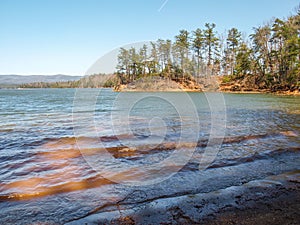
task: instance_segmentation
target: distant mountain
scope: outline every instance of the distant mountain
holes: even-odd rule
[[[81,76],[77,76],[63,75],[60,74],[56,75],[0,75],[0,87],[16,86],[21,84],[37,82],[46,82],[50,83],[51,82],[70,81],[74,81],[78,80],[83,77]]]

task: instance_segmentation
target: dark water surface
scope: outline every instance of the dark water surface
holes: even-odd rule
[[[159,97],[152,93],[116,93],[108,89],[86,89],[77,91],[73,89],[32,89],[28,90],[0,90],[0,224],[23,224],[45,222],[62,224],[77,219],[119,203],[132,204],[168,196],[176,196],[188,193],[204,193],[244,183],[253,180],[300,169],[300,97],[278,96],[263,94],[223,94],[224,102],[215,102],[217,113],[212,113],[211,103],[203,93],[190,93],[187,98],[192,102],[185,101],[187,95],[183,93],[161,93]],[[209,139],[212,134],[212,116],[222,114],[214,126],[226,125],[223,135],[218,134],[219,142],[211,145],[219,150],[205,170],[199,170],[199,163],[204,156]],[[176,157],[178,151],[180,159],[176,158],[177,163],[172,163],[172,156]],[[163,165],[158,164],[163,161]]]

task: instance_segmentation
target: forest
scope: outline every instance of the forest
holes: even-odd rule
[[[218,76],[223,75],[223,83],[230,82],[241,82],[247,80],[246,85],[259,89],[267,89],[272,91],[285,90],[299,90],[300,84],[300,7],[295,14],[285,19],[274,18],[268,22],[261,26],[253,28],[253,33],[247,36],[237,29],[233,27],[223,34],[217,34],[215,23],[206,23],[203,28],[199,28],[193,31],[180,30],[173,40],[167,40],[159,39],[155,42],[151,42],[150,45],[144,45],[138,49],[133,47],[129,49],[121,48],[118,57],[117,75],[121,84],[126,84],[145,76],[158,76],[174,80],[180,82],[201,77]]]
[[[60,88],[111,87],[121,85],[125,85],[141,78],[158,76],[158,77],[184,83],[192,80],[198,82],[203,78],[214,76],[222,77],[222,84],[231,83],[243,84],[245,88],[250,90],[255,89],[268,90],[274,92],[282,90],[296,91],[300,89],[300,5],[292,15],[284,19],[274,18],[260,26],[253,28],[253,33],[249,35],[244,34],[236,28],[232,28],[220,35],[216,30],[216,25],[213,23],[206,23],[203,28],[199,28],[192,31],[180,30],[173,40],[168,39],[166,40],[160,39],[138,48],[132,47],[128,49],[121,48],[118,57],[118,64],[114,75],[95,74],[90,76],[86,76],[78,81],[49,83],[34,83],[20,85],[24,88],[41,87]]]
[[[112,87],[115,83],[116,82],[112,83],[114,79],[113,80],[114,75],[112,74],[92,74],[94,75],[84,76],[78,80],[74,81],[68,81],[48,82],[41,82],[25,83],[19,86],[21,88],[95,88],[108,87]]]

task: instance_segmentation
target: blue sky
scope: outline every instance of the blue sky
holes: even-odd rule
[[[180,29],[192,30],[204,27],[205,22],[214,22],[217,26],[217,31],[221,33],[230,28],[235,27],[249,35],[253,29],[274,17],[282,18],[289,15],[299,3],[299,0],[167,0],[119,0],[0,0],[0,74],[57,74],[82,75],[101,56],[115,48],[129,43],[161,39],[173,39]]]

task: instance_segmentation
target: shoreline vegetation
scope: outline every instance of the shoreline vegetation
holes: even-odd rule
[[[248,94],[270,94],[283,95],[300,96],[300,89],[290,90],[281,90],[273,91],[269,89],[264,89],[252,88],[246,87],[238,82],[231,81],[229,82],[224,82],[224,76],[219,76],[217,77],[212,77],[209,79],[202,79],[202,83],[198,83],[194,80],[190,80],[183,84],[172,80],[166,79],[159,77],[154,77],[139,79],[131,83],[127,84],[120,84],[115,86],[105,85],[88,85],[80,83],[80,81],[47,83],[43,82],[24,84],[17,87],[17,89],[52,88],[111,88],[117,92],[218,92],[225,93]],[[101,76],[109,76],[107,75],[92,75],[96,77]],[[209,85],[208,82],[214,83]],[[115,75],[108,75],[112,77]],[[11,89],[16,87],[10,87]]]
[[[232,28],[223,34],[218,34],[215,30],[216,24],[207,22],[204,27],[190,32],[186,30],[180,30],[173,40],[167,40],[159,39],[155,42],[150,42],[149,45],[144,44],[141,48],[132,47],[128,49],[120,48],[116,70],[113,74],[96,74],[84,77],[76,81],[71,81],[50,83],[38,82],[20,85],[19,88],[91,88],[110,87],[117,91],[216,91],[238,93],[271,93],[293,95],[299,95],[300,91],[300,5],[295,13],[285,19],[274,18],[261,26],[252,28],[254,32],[247,37],[236,28]]]

